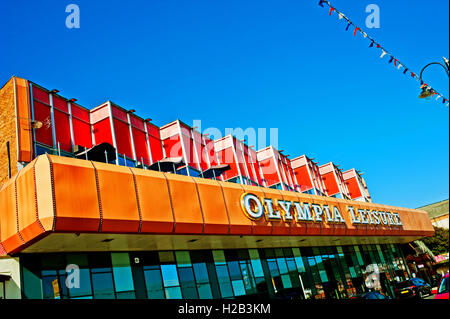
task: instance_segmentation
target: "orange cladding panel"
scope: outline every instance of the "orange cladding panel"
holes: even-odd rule
[[[241,203],[241,197],[243,193],[244,195],[244,190],[241,185],[233,183],[227,182],[218,182],[222,187],[227,209],[230,222],[230,234],[247,235],[251,235],[253,222],[245,216],[242,210]]]
[[[32,159],[32,153],[31,118],[32,118],[30,109],[29,94],[29,90],[28,81],[20,78],[15,77],[17,110],[18,117],[17,121],[18,125],[18,142],[20,147],[18,148],[19,152],[18,161],[25,162],[30,162]]]
[[[92,162],[84,160],[54,156],[49,156],[52,166],[54,186],[54,195],[56,203],[56,216],[55,231],[67,231],[76,230],[79,232],[98,232],[100,224],[100,213],[98,196],[96,182],[95,171]]]
[[[192,234],[202,233],[204,225],[203,216],[200,205],[198,192],[195,184],[191,177],[181,175],[169,174],[165,174],[168,181],[175,221],[175,233]]]
[[[227,234],[230,228],[228,215],[222,188],[219,183],[215,180],[197,178],[193,178],[194,182],[196,183],[201,204],[203,214],[205,221],[205,225],[204,234]]]
[[[96,170],[98,182],[98,188],[100,191],[101,219],[101,224],[100,228],[102,232],[123,233],[137,233],[139,229],[140,219],[137,198],[133,176],[129,168],[115,165],[96,162],[92,162]]]
[[[23,242],[18,232],[17,216],[16,211],[16,205],[15,178],[11,178],[8,182],[4,184],[0,192],[0,232],[2,244],[5,250],[9,253],[15,250],[21,246]]]
[[[163,173],[147,170],[131,168],[131,170],[134,174],[139,201],[142,222],[141,223],[141,233],[169,233],[173,232],[174,224],[174,220],[169,190],[167,181]]]
[[[34,175],[33,171],[36,160],[35,160],[20,171],[16,182],[17,190],[17,207],[19,230],[21,236],[26,243],[44,232],[43,228],[38,219]]]
[[[34,165],[35,173],[36,199],[37,199],[37,208],[39,220],[45,231],[49,231],[53,230],[54,223],[55,219],[53,199],[53,194],[52,175],[50,167],[49,155],[40,155],[36,160]]]

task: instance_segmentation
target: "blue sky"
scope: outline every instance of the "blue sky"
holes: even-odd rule
[[[418,99],[419,84],[395,68],[386,57],[381,61],[379,49],[369,48],[369,40],[345,30],[346,24],[334,14],[330,18],[327,8],[318,7],[318,0],[244,0],[210,1],[204,0],[112,1],[89,1],[85,0],[45,1],[3,1],[0,7],[0,82],[4,83],[13,75],[23,77],[49,88],[57,88],[64,97],[76,97],[81,105],[91,108],[109,99],[126,108],[135,108],[139,116],[152,118],[158,126],[178,118],[191,125],[195,119],[202,119],[202,127],[233,128],[279,128],[278,146],[293,157],[306,154],[323,164],[332,161],[347,169],[354,167],[364,172],[374,202],[413,208],[448,198],[449,172],[449,109],[439,102]],[[333,4],[416,73],[426,64],[449,56],[449,39],[448,1],[436,0],[429,2],[414,0],[382,1],[333,0]],[[449,98],[448,79],[443,70],[434,65],[425,71],[424,80]],[[381,24],[379,29],[365,28],[366,6],[372,2],[380,6]],[[81,29],[66,29],[66,6],[71,3],[79,5],[81,13]]]

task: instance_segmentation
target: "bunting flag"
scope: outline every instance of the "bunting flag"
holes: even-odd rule
[[[418,81],[420,80],[421,88],[424,92],[428,93],[429,97],[434,97],[436,94],[436,102],[439,98],[443,99],[442,103],[444,104],[449,101],[447,98],[435,90],[427,84],[423,82],[423,80],[419,78],[419,76],[408,68],[405,64],[401,62],[393,55],[386,50],[376,41],[360,28],[353,23],[346,15],[338,10],[327,0],[319,0],[319,6],[324,7],[324,3],[330,7],[329,13],[330,17],[334,11],[338,14],[339,20],[346,19],[347,25],[345,31],[349,30],[350,26],[354,27],[353,37],[359,32],[363,37],[368,39],[371,41],[369,46],[371,49],[375,45],[377,49],[381,49],[382,52],[380,57],[382,60],[385,55],[388,55],[390,58],[388,63],[393,63],[398,70],[402,67],[404,68],[403,73],[404,74],[410,73],[410,76]],[[448,107],[449,103],[446,104]]]

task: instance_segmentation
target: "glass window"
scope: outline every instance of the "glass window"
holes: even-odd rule
[[[277,264],[275,260],[276,259],[268,259],[267,261],[270,273],[272,277],[280,276],[279,275],[279,273]]]
[[[198,297],[195,280],[194,279],[194,275],[193,271],[191,267],[183,267],[178,269],[180,282],[183,298],[190,299],[197,299]]]
[[[164,299],[164,294],[162,280],[161,273],[158,266],[146,266],[148,267],[144,267],[144,275],[146,286],[147,293],[147,297],[150,299]]]
[[[55,273],[55,275],[43,276],[42,278],[43,298],[44,299],[60,299],[60,291],[59,286],[60,288],[60,283],[58,282],[58,278]]]
[[[252,259],[251,262],[251,264],[253,271],[255,277],[260,277],[264,276],[264,273],[262,267],[261,261],[258,259]]]
[[[182,299],[182,296],[180,287],[168,287],[170,288],[165,288],[165,292],[167,300],[168,299]]]
[[[192,266],[190,256],[188,251],[176,251],[175,254],[178,267],[188,267]]]
[[[197,287],[200,300],[201,299],[211,299],[213,298],[211,288],[212,287],[208,284],[198,284]]]
[[[280,274],[287,274],[288,272],[288,270],[286,262],[284,258],[277,258],[277,262]]]
[[[109,253],[97,253],[93,254],[89,254],[88,256],[89,264],[93,273],[111,271],[111,258]]]
[[[111,253],[111,257],[113,269],[114,281],[115,286],[115,290],[119,299],[126,299],[135,297],[134,293],[134,289],[133,278],[130,264],[129,253]]]
[[[66,263],[64,256],[65,255],[59,254],[46,254],[45,256],[41,258],[41,266],[43,270],[45,269],[50,270],[61,269],[65,269]]]
[[[36,144],[36,156],[38,156],[44,154],[54,154],[55,152],[51,148]]]
[[[216,271],[218,279],[220,291],[222,295],[223,298],[233,297],[233,293],[229,276],[227,266],[225,265],[216,265]]]
[[[255,284],[253,276],[251,273],[251,271],[249,265],[247,261],[240,261],[239,263],[241,270],[243,280],[245,288],[247,292],[248,293],[252,293],[255,286]]]
[[[294,249],[294,258],[297,268],[298,272],[301,273],[305,272],[306,271],[305,266],[303,260],[304,259],[300,256],[300,252],[298,250],[298,255]]]
[[[226,262],[224,252],[223,250],[213,250],[213,258],[215,263],[218,264],[222,264]]]
[[[283,286],[285,289],[288,288],[292,288],[292,283],[289,275],[285,274],[287,275],[281,275],[281,279],[283,284]]]
[[[175,265],[161,265],[161,270],[163,281],[165,287],[178,286],[179,284],[177,269]]]
[[[239,296],[244,295],[246,294],[245,289],[245,288],[244,284],[242,280],[233,280],[232,283],[232,285],[235,296]]]
[[[440,294],[444,293],[448,293],[449,291],[449,277],[445,277],[441,282],[440,287],[439,285],[438,293]]]
[[[206,265],[205,263],[197,263],[193,265],[194,272],[196,280],[196,282],[200,284],[203,283],[209,283],[209,278]]]
[[[111,272],[106,272],[102,273],[92,273],[92,282],[94,297],[96,299],[113,299],[115,298],[113,281],[112,274]]]
[[[358,246],[353,247],[355,248],[356,255],[357,259],[359,265],[362,266],[364,265],[364,262],[362,257]]]
[[[231,261],[233,262],[228,262],[228,266],[229,270],[230,278],[233,282],[233,280],[238,280],[242,279],[242,276],[238,261]]]
[[[69,295],[71,298],[88,296],[92,296],[92,290],[91,285],[90,274],[89,269],[84,268],[80,268],[80,284],[78,288],[74,287],[73,288],[69,288]]]
[[[162,251],[158,252],[159,257],[159,261],[161,264],[164,263],[175,263],[175,259],[174,256],[173,251]]]

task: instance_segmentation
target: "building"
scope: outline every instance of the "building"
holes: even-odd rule
[[[299,191],[303,193],[322,196],[326,196],[325,184],[319,170],[318,163],[312,161],[314,160],[309,158],[305,155],[292,159],[292,166],[296,180],[297,180],[298,184]]]
[[[363,201],[368,202],[372,201],[365,181],[359,172],[353,168],[343,172],[342,176],[349,192],[349,197],[353,200]]]
[[[0,90],[0,278],[3,298],[51,299],[150,298],[242,298],[253,297],[301,299],[310,298],[342,299],[372,289],[378,289],[389,295],[393,295],[392,280],[410,277],[400,245],[434,234],[434,229],[425,211],[352,200],[341,173],[333,163],[317,167],[309,160],[299,163],[271,147],[257,151],[231,135],[214,141],[179,120],[160,127],[128,110],[109,101],[90,109],[26,79],[12,77]],[[304,165],[309,166],[309,182],[299,169]],[[377,286],[370,286],[374,272],[380,279]]]
[[[296,191],[298,187],[290,161],[287,156],[283,155],[280,151],[276,150],[272,145],[263,149],[257,151],[257,161],[261,169],[264,182],[267,187],[281,190]]]
[[[428,213],[430,218],[433,225],[433,226],[442,228],[449,229],[449,201],[448,199],[439,202],[420,207],[418,209],[426,211]]]
[[[262,177],[261,167],[257,161],[257,156],[256,151],[231,135],[227,135],[214,141],[214,150],[218,159],[218,163],[226,164],[230,166],[230,169],[224,172],[222,176],[222,180],[242,184],[249,185],[262,186],[266,184]]]
[[[333,162],[329,162],[329,163],[319,166],[319,171],[326,188],[325,190],[327,195],[333,197],[343,199],[351,199],[350,194],[344,179],[342,171]]]

